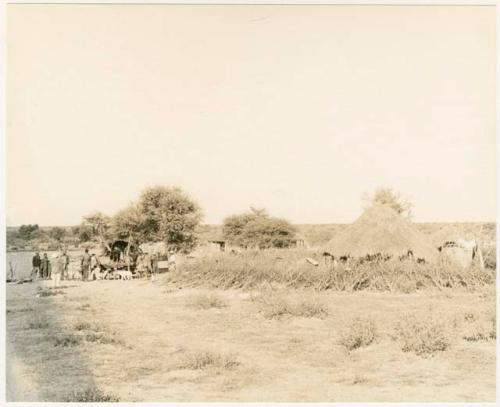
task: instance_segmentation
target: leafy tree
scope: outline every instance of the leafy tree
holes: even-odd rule
[[[378,188],[370,195],[366,194],[362,197],[365,204],[365,207],[369,206],[378,205],[385,205],[389,206],[393,209],[399,214],[406,217],[411,218],[412,213],[413,203],[409,199],[402,196],[400,192],[396,191],[391,188],[383,187],[385,188]]]
[[[196,237],[195,230],[201,219],[202,215],[199,207],[181,188],[156,186],[145,189],[140,196],[138,202],[130,204],[127,208],[120,211],[114,216],[112,224],[113,233],[119,237],[131,237],[138,243],[149,241],[162,241],[172,248],[184,252],[190,252],[196,244]]]
[[[48,233],[49,237],[50,237],[58,241],[59,242],[62,240],[66,233],[65,229],[64,229],[60,227],[52,227]]]
[[[223,225],[223,233],[226,240],[232,244],[243,247],[257,247],[262,249],[269,248],[281,248],[290,247],[294,239],[296,231],[294,227],[286,220],[270,216],[263,210],[259,210],[252,208],[250,212],[245,213],[238,215],[233,215],[226,218]]]
[[[24,240],[32,240],[38,236],[40,232],[40,230],[38,224],[29,224],[27,225],[21,225],[19,228],[17,233],[18,237]]]

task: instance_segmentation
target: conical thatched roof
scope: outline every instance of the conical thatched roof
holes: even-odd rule
[[[333,238],[327,245],[327,250],[337,256],[350,255],[354,257],[361,257],[366,255],[379,253],[391,255],[395,257],[407,254],[407,250],[412,250],[415,257],[431,261],[436,259],[438,252],[421,232],[417,231],[410,222],[404,219],[388,206],[378,205],[369,208],[352,224]]]

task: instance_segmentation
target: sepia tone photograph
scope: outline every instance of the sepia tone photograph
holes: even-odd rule
[[[497,250],[496,7],[492,5],[74,4],[6,4],[5,181],[5,384],[7,402],[179,403],[184,402],[340,403],[429,402],[495,403],[496,397],[496,258]]]

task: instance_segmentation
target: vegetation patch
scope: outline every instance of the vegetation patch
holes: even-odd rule
[[[368,346],[374,342],[378,335],[376,323],[373,319],[357,317],[347,327],[341,331],[338,343],[349,351]]]
[[[59,347],[71,347],[76,346],[82,343],[82,337],[75,335],[70,335],[67,334],[63,335],[57,336],[52,339],[54,346]]]
[[[176,367],[179,369],[202,370],[208,369],[220,372],[237,368],[241,364],[234,355],[228,354],[222,354],[206,351],[189,352],[179,361]]]
[[[37,294],[38,297],[46,297],[60,295],[65,294],[65,292],[61,290],[53,290],[47,289],[43,290],[42,288]]]
[[[49,324],[47,320],[42,318],[38,317],[29,322],[28,329],[45,329],[49,327]]]
[[[64,402],[91,402],[95,403],[108,402],[119,402],[120,400],[118,396],[111,394],[107,394],[96,388],[91,388],[81,391],[76,391],[70,394],[65,397]]]
[[[193,296],[188,299],[187,306],[198,309],[222,308],[227,306],[227,304],[222,297],[214,293],[207,294],[198,294]]]
[[[261,311],[266,318],[279,318],[289,316],[293,317],[318,318],[323,318],[327,316],[329,312],[328,307],[317,295],[309,293],[303,293],[303,295],[292,295],[265,289],[262,294],[255,300],[261,304]]]
[[[395,331],[395,339],[399,341],[403,352],[412,352],[420,356],[432,356],[438,352],[442,352],[448,349],[451,344],[451,335],[444,322],[431,317],[418,316],[413,314],[407,315],[397,323]]]

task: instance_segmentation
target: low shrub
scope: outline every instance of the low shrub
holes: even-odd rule
[[[66,347],[70,347],[78,345],[82,342],[82,338],[80,336],[72,335],[60,335],[62,336],[58,336],[53,339],[54,346],[59,347],[57,346]]]
[[[210,293],[208,294],[198,294],[193,296],[188,299],[188,306],[196,309],[200,309],[221,308],[226,307],[227,305],[223,298],[218,295],[214,293]]]
[[[363,347],[365,347],[373,343],[377,337],[377,327],[375,321],[371,319],[358,317],[353,320],[349,325],[340,332],[338,343],[350,351]]]
[[[37,318],[29,322],[28,328],[31,329],[45,329],[49,327],[49,324],[47,320],[41,318]]]
[[[266,290],[255,300],[261,304],[261,308],[263,315],[267,318],[279,318],[289,316],[310,318],[314,317],[319,318],[323,318],[327,316],[329,311],[327,305],[316,295],[308,293],[297,294],[293,295],[282,292],[275,292],[271,290]]]
[[[186,354],[176,366],[179,369],[185,369],[196,370],[209,369],[217,371],[230,370],[238,367],[240,363],[233,354],[222,354],[206,351],[198,351]]]
[[[118,402],[121,400],[115,395],[107,394],[98,389],[94,388],[90,388],[88,389],[74,392],[65,397],[64,402],[92,402],[96,403],[105,402]]]
[[[451,341],[451,334],[445,327],[443,322],[431,317],[418,316],[414,315],[407,315],[398,322],[395,329],[395,339],[401,343],[401,349],[405,352],[412,352],[421,356],[430,356],[438,352],[442,352],[449,348]]]
[[[87,333],[84,337],[87,342],[103,344],[122,344],[122,341],[115,337],[115,336],[105,332],[90,332],[92,333]]]

